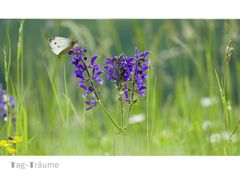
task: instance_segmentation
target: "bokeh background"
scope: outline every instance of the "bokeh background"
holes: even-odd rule
[[[12,135],[22,135],[24,140],[19,155],[236,155],[240,155],[238,122],[240,118],[239,114],[240,80],[238,76],[240,72],[239,56],[240,34],[240,20],[142,20],[130,19],[128,20],[25,20],[20,29],[21,20],[0,20],[0,81],[3,87],[8,89],[8,94],[13,95],[16,101],[16,125],[4,122],[0,117],[0,139]],[[147,50],[152,52],[150,57],[152,68],[149,73],[147,96],[139,101],[134,107],[129,124],[128,134],[125,136],[117,134],[115,129],[98,107],[88,111],[84,111],[84,101],[81,96],[83,91],[78,87],[78,81],[74,76],[70,56],[65,56],[59,59],[52,52],[47,41],[50,36],[60,36],[77,39],[82,47],[86,47],[91,55],[100,55],[99,62],[103,66],[105,57],[111,57],[124,53],[129,56],[134,56],[136,46],[140,52]],[[112,116],[120,123],[119,104],[115,96],[114,85],[108,82],[101,87],[101,99]],[[8,81],[6,84],[6,76],[4,66],[4,55],[2,50],[6,51],[6,60],[11,60]],[[230,62],[226,64],[226,49],[230,40],[233,49]],[[224,92],[221,96],[220,89]]]

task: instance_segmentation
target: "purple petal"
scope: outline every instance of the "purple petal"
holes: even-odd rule
[[[72,60],[72,64],[76,65],[74,66],[78,65],[79,60],[75,57],[73,57]]]
[[[94,69],[98,71],[100,71],[101,70],[100,65],[96,64],[95,66],[94,64]]]
[[[110,74],[107,74],[107,78],[108,80],[112,80],[113,78],[114,77]]]
[[[148,78],[148,75],[147,74],[143,74],[142,76],[142,80],[144,80]]]
[[[146,64],[149,65],[151,61],[152,60],[146,60]]]
[[[87,98],[87,92],[84,92],[82,95],[83,98]]]
[[[149,67],[147,65],[143,65],[142,72],[146,71]]]
[[[11,106],[14,107],[15,105],[14,97],[12,96],[11,95],[9,101]]]
[[[140,92],[145,89],[146,89],[146,86],[142,86],[138,88],[139,93]]]
[[[93,107],[97,105],[97,103],[95,99],[94,100],[94,96],[90,97],[93,98],[89,101],[84,102],[87,104],[85,105],[91,106],[89,107],[85,110],[89,110]]]
[[[8,116],[7,115],[6,111],[2,111],[2,116],[4,117]]]
[[[95,89],[91,86],[90,86],[87,91],[88,94],[92,93]]]
[[[124,81],[130,80],[129,79],[129,78],[131,74],[130,73],[126,71],[123,76],[124,76]]]
[[[98,76],[102,74],[103,72],[102,71],[98,71],[96,74],[96,76]]]
[[[94,65],[92,71],[92,75],[95,76],[95,71],[101,71],[100,66],[101,65],[96,64],[98,65]]]
[[[78,60],[82,60],[83,59],[83,55],[82,54],[78,54],[77,58]]]
[[[103,84],[103,80],[101,78],[97,77],[93,80],[97,81],[101,86]]]
[[[120,54],[119,58],[122,59],[126,56],[124,54]]]
[[[131,63],[134,59],[135,58],[129,58],[126,60],[127,64]]]
[[[109,72],[112,70],[112,67],[108,66],[104,66],[105,70]]]
[[[88,88],[84,83],[85,82],[81,81],[79,83],[79,87],[80,87],[85,90],[86,90],[87,92]]]
[[[106,64],[112,65],[113,67],[114,63],[113,58],[106,58]]]
[[[136,51],[135,56],[135,58],[138,59],[139,57],[138,48],[135,48],[135,53]]]
[[[93,56],[91,59],[91,65],[93,66],[95,62],[95,61],[97,58],[97,56]]]
[[[83,71],[79,69],[80,70],[75,70],[74,73],[77,78],[81,78],[84,82],[85,81],[85,77],[83,75]]]
[[[146,51],[139,56],[147,57],[150,53],[151,55],[151,51],[147,51],[149,50]]]
[[[145,97],[147,95],[143,92],[140,93],[141,97]]]

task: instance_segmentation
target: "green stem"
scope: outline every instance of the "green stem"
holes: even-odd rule
[[[97,101],[99,105],[104,112],[108,117],[117,129],[121,132],[122,132],[122,130],[112,118],[108,112],[107,112],[105,108],[101,103],[99,99],[98,101]]]
[[[227,67],[228,68],[227,64],[224,65],[223,78],[222,82],[223,84],[222,83],[223,88],[222,86],[223,90],[223,94],[224,98],[223,103],[225,107],[224,106],[225,110],[224,108],[225,116],[227,118],[225,118],[228,131],[229,134],[231,129],[230,120],[230,114],[228,108],[227,98],[226,95],[227,91],[227,87],[226,85],[227,83],[228,71]]]
[[[128,123],[131,113],[133,107],[133,103],[131,101],[128,113],[126,127],[125,127],[127,130]]]
[[[121,99],[120,103],[120,107],[121,117],[121,127],[123,130],[124,124],[124,117],[123,106],[123,102]]]
[[[233,136],[237,130],[240,123],[240,121],[239,119],[234,129],[229,137],[229,140],[231,143],[232,139]]]
[[[225,84],[223,84],[221,85],[219,78],[219,77],[216,70],[215,69],[215,73],[218,85],[220,95],[222,104],[223,106],[224,113],[225,119],[225,123],[228,133],[230,132],[230,124],[228,111],[227,106],[226,95],[224,89],[225,91]]]
[[[146,121],[146,125],[147,133],[146,131],[147,141],[147,148],[149,149],[150,140],[149,131],[149,89],[150,79],[149,77],[147,80],[147,95],[148,93],[147,98],[147,111],[146,118],[147,116]],[[148,67],[148,73],[150,78],[150,71],[150,70]]]
[[[130,116],[133,106],[134,92],[135,85],[135,81],[133,80],[132,88],[131,92],[131,96],[129,109],[127,118],[126,123],[125,130],[127,130],[128,123]],[[135,74],[134,72],[134,76],[135,78]]]

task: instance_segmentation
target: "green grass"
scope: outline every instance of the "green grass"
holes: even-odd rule
[[[0,20],[0,81],[9,94],[14,96],[16,101],[16,125],[0,120],[0,139],[5,139],[11,135],[22,135],[24,140],[21,146],[19,155],[236,155],[240,155],[239,140],[240,136],[239,127],[240,81],[238,77],[240,73],[240,66],[238,49],[240,45],[239,34],[240,20],[27,20],[23,21],[15,20]],[[124,53],[130,56],[134,55],[134,48],[138,47],[140,51],[150,50],[152,53],[150,57],[152,69],[148,71],[149,76],[147,94],[145,98],[139,100],[132,110],[131,115],[143,114],[146,119],[142,122],[128,125],[127,136],[116,134],[117,130],[99,106],[87,112],[81,95],[82,91],[72,73],[71,57],[67,56],[59,59],[51,52],[47,41],[49,36],[62,36],[78,39],[83,47],[88,48],[90,55],[98,55],[102,57],[98,60],[102,66],[105,58]],[[107,82],[101,88],[101,101],[110,115],[120,126],[122,121],[119,103],[116,99],[113,84]],[[233,52],[230,62],[226,64],[225,49],[229,40],[232,41]],[[212,105],[205,106],[200,103],[206,97],[215,99]],[[225,139],[220,137],[228,135]]]

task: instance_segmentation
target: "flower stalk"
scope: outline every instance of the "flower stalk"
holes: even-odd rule
[[[118,125],[113,119],[102,104],[100,100],[99,94],[97,92],[94,82],[95,80],[99,85],[103,85],[103,80],[99,77],[102,73],[101,69],[99,64],[95,64],[95,62],[97,58],[97,56],[92,56],[90,63],[92,64],[88,65],[86,63],[87,57],[83,54],[87,52],[88,51],[84,48],[76,47],[69,52],[70,55],[74,55],[72,59],[72,64],[74,64],[75,68],[74,73],[77,78],[80,78],[79,87],[80,87],[86,91],[82,94],[82,98],[87,98],[92,92],[93,94],[90,101],[85,101],[86,105],[90,106],[85,110],[90,110],[98,104],[105,114],[110,120],[115,127],[121,132],[122,130]],[[92,69],[92,74],[90,73],[89,69]],[[86,77],[85,78],[84,73],[86,73]]]

